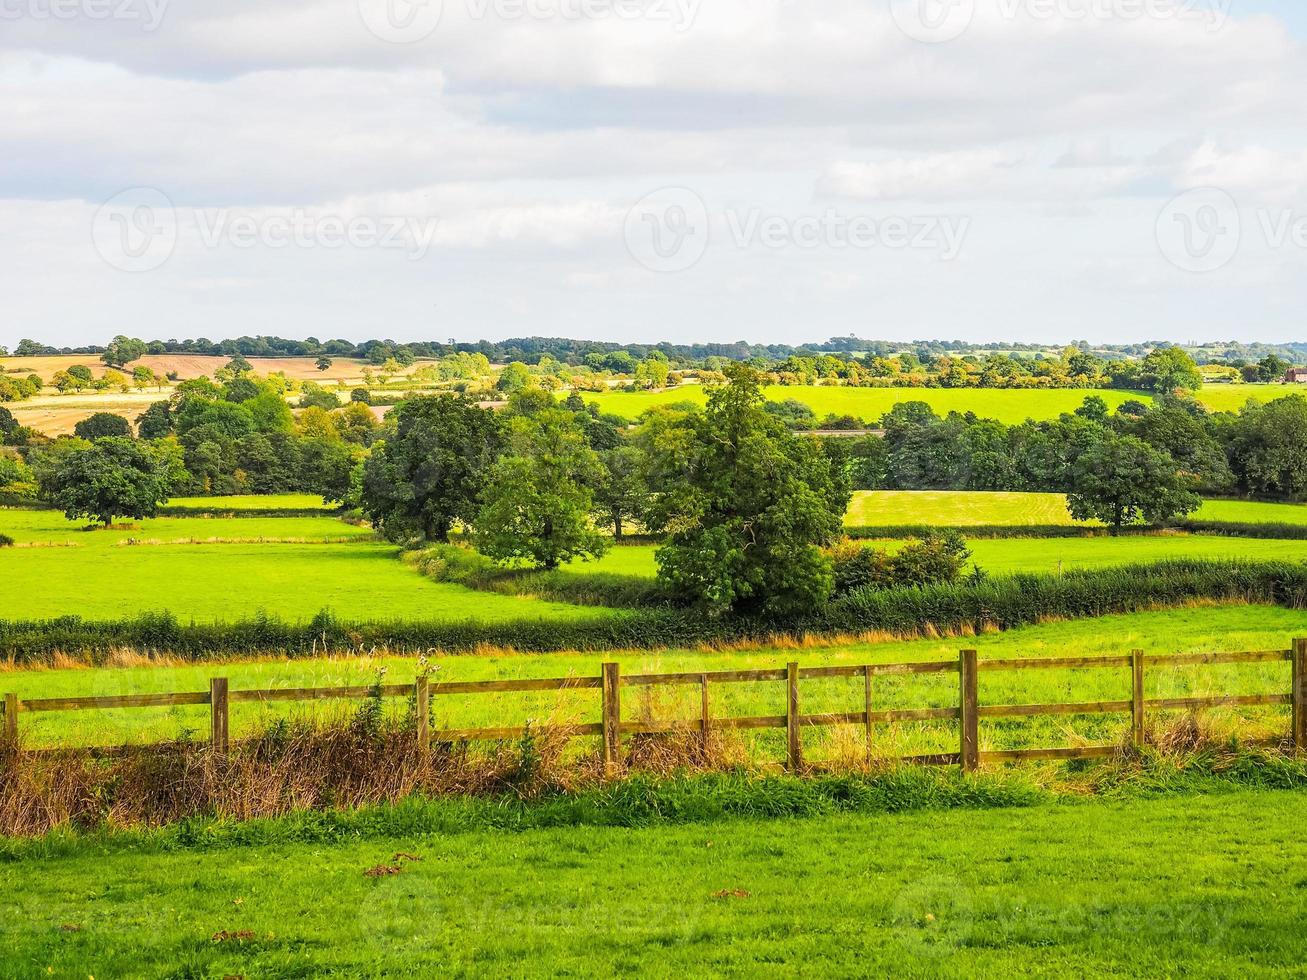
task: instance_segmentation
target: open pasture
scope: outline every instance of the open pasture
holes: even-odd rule
[[[370,530],[327,517],[159,517],[124,527],[89,531],[52,510],[0,509],[0,532],[15,538],[16,547],[0,549],[0,619],[30,620],[72,615],[90,619],[115,619],[146,612],[171,611],[181,622],[244,621],[262,612],[289,621],[307,621],[326,608],[343,620],[494,621],[599,617],[612,612],[475,591],[456,585],[431,581],[398,560],[398,547],[374,540]]]
[[[1009,424],[1017,424],[1028,419],[1046,420],[1077,409],[1091,394],[1100,397],[1113,409],[1130,399],[1151,401],[1148,395],[1107,389],[1035,390],[897,388],[866,388],[835,386],[767,386],[763,392],[771,401],[798,400],[809,406],[819,418],[829,414],[855,416],[873,424],[897,404],[912,401],[927,402],[940,416],[952,411],[971,412]],[[597,402],[603,411],[634,419],[649,408],[684,401],[706,404],[706,389],[701,385],[689,384],[659,391],[583,393],[586,402]]]
[[[40,850],[0,866],[9,913],[0,918],[0,942],[13,975],[474,975],[802,975],[1025,976],[1296,975],[1301,968],[1301,923],[1307,915],[1307,838],[1293,832],[1305,804],[1303,791],[1226,788],[1226,792],[993,809],[837,814],[785,821],[734,820],[632,828],[591,826],[433,833],[401,807],[392,828],[327,840],[278,841],[218,852],[199,846],[160,849],[75,844],[45,856]],[[403,866],[399,874],[369,878],[364,871],[380,864]]]
[[[170,498],[165,505],[169,510],[186,510],[216,512],[266,511],[283,510],[287,511],[332,510],[337,505],[328,505],[321,496],[305,493],[282,493],[284,494],[178,497]]]
[[[1096,522],[1078,522],[1070,517],[1063,494],[959,491],[860,491],[854,493],[846,518],[846,524],[855,527],[918,525],[964,528],[968,526],[1091,526]],[[1192,520],[1247,523],[1307,524],[1307,505],[1229,500],[1205,500],[1199,511],[1190,516]]]
[[[1238,538],[1224,536],[1171,533],[1164,534],[1114,537],[975,539],[968,541],[974,563],[992,574],[1055,572],[1077,568],[1097,568],[1155,562],[1167,559],[1217,559],[1240,558],[1252,561],[1286,560],[1307,561],[1307,542],[1299,540]],[[603,557],[592,561],[575,561],[563,567],[576,574],[607,573],[651,577],[656,574],[655,545],[627,545],[610,549]],[[904,539],[866,539],[862,544],[893,552],[906,544]]]
[[[1264,606],[1205,606],[1196,608],[1051,623],[974,637],[816,645],[799,649],[776,648],[595,653],[455,655],[436,658],[433,683],[598,676],[603,661],[620,662],[623,674],[777,668],[794,659],[806,667],[956,660],[960,647],[977,648],[981,659],[1124,655],[1137,648],[1151,654],[1287,649],[1292,638],[1307,634],[1307,612]],[[364,656],[343,652],[330,658],[198,664],[148,663],[91,668],[17,669],[0,672],[0,689],[26,697],[98,697],[167,692],[207,691],[210,676],[227,676],[232,689],[328,687],[410,683],[418,666],[414,658]],[[19,716],[28,745],[109,744],[159,741],[207,731],[208,708],[178,707],[30,713]],[[439,696],[432,710],[435,728],[495,727],[533,723],[586,723],[600,720],[598,690],[584,690]],[[981,703],[999,704],[1128,699],[1130,671],[1126,670],[981,672]],[[1277,664],[1195,666],[1152,672],[1147,681],[1149,698],[1287,692],[1290,665]],[[982,748],[1073,744],[1076,738],[1117,742],[1128,725],[1126,716],[1111,715],[1069,719],[1008,719],[981,722]],[[955,706],[958,678],[955,673],[876,678],[873,698],[879,709]],[[632,688],[624,696],[623,718],[697,718],[701,706],[697,687]],[[279,716],[336,718],[357,710],[359,701],[261,705],[237,703],[230,709],[233,736],[249,733]],[[713,713],[742,716],[784,713],[784,685],[775,681],[714,686]],[[957,751],[956,722],[929,722],[886,727],[885,753]],[[860,711],[864,693],[861,678],[830,678],[803,682],[804,713]],[[813,758],[840,752],[862,737],[851,729],[823,729],[807,735]],[[1252,734],[1274,734],[1288,727],[1287,708],[1239,709]],[[783,732],[758,735],[758,759],[783,760]],[[1237,716],[1225,709],[1209,713],[1217,723],[1233,722]],[[406,711],[403,699],[388,699],[389,711]]]

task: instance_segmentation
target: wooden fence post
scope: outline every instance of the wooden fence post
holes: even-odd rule
[[[612,774],[617,764],[621,754],[620,711],[620,663],[603,663],[602,668],[602,715],[603,737],[603,761],[606,773]]]
[[[1132,684],[1131,714],[1132,718],[1132,743],[1136,749],[1142,749],[1145,741],[1145,708],[1144,685],[1144,651],[1136,649],[1131,652]]]
[[[787,765],[790,771],[797,772],[802,768],[802,748],[799,718],[799,663],[792,662],[787,665]]]
[[[960,684],[961,760],[963,772],[972,772],[979,768],[978,716],[977,650],[962,650],[959,658]]]
[[[1294,747],[1299,751],[1307,751],[1307,638],[1297,638],[1293,644],[1292,697],[1292,715]]]
[[[5,693],[4,698],[4,736],[7,743],[16,745],[18,726],[18,696],[14,693]]]
[[[700,676],[701,696],[701,707],[702,737],[703,747],[706,753],[709,744],[711,720],[710,709],[709,676],[705,673]]]
[[[872,669],[870,665],[866,665],[863,670],[865,694],[864,702],[865,720],[866,757],[869,764],[873,759],[873,739],[874,733],[872,719],[873,696],[872,691]]]
[[[220,756],[226,756],[229,748],[229,683],[227,677],[212,677],[210,683],[211,719],[211,746],[214,753]]]
[[[430,751],[430,726],[429,722],[430,706],[429,677],[421,676],[415,679],[415,710],[416,734],[419,751],[424,756]]]

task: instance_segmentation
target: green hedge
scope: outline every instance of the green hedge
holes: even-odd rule
[[[781,633],[799,636],[874,631],[911,634],[930,628],[943,631],[1017,627],[1053,617],[1079,618],[1178,606],[1198,600],[1264,603],[1307,609],[1307,563],[1182,560],[1114,568],[992,578],[981,584],[856,591],[835,601],[819,613],[791,623],[730,618],[715,621],[692,611],[645,609],[563,623],[532,620],[499,623],[339,622],[325,613],[308,623],[296,624],[265,617],[230,623],[183,623],[168,613],[111,621],[88,621],[73,617],[41,621],[0,621],[0,655],[22,664],[47,662],[55,652],[84,655],[94,662],[117,647],[160,652],[198,661],[232,655],[271,654],[305,658],[321,651],[378,647],[409,654],[437,649],[457,654],[488,644],[532,652],[679,647],[718,641],[758,640]]]
[[[1284,523],[1269,523],[1202,521],[1184,521],[1168,527],[1126,527],[1120,532],[1120,536],[1151,536],[1178,532],[1218,536],[1294,540],[1307,540],[1307,525]],[[1104,527],[1069,525],[972,525],[953,528],[969,539],[1091,538],[1111,536],[1111,530]],[[918,537],[945,529],[938,526],[905,524],[880,526],[853,526],[845,528],[846,535],[854,539],[896,539]]]

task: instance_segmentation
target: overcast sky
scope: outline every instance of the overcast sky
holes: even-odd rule
[[[1304,340],[1307,302],[1307,14],[1296,0],[437,0],[0,0],[0,345],[28,336],[59,345],[101,342],[117,332],[163,339],[265,333],[292,337],[430,339],[554,335],[632,341],[750,340],[795,343],[846,334],[889,339]]]

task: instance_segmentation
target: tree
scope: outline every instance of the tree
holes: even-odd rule
[[[1299,499],[1307,498],[1307,397],[1292,395],[1264,404],[1250,402],[1226,433],[1227,451],[1241,489],[1250,494],[1273,495]]]
[[[496,384],[496,389],[502,393],[510,395],[523,389],[530,385],[532,380],[529,370],[526,365],[520,362],[515,361],[508,364],[502,371]]]
[[[118,517],[138,519],[154,515],[170,493],[174,472],[169,460],[148,444],[139,443],[129,439],[109,437],[97,440],[94,444],[63,454],[53,471],[41,478],[41,494],[71,519],[88,518],[108,526]]]
[[[151,404],[136,420],[138,433],[142,439],[161,439],[173,433],[173,423],[171,406],[169,401],[163,400]]]
[[[1178,390],[1196,391],[1202,387],[1203,379],[1193,358],[1180,348],[1170,347],[1153,350],[1145,357],[1140,368],[1140,384],[1147,390],[1158,392],[1174,392]]]
[[[446,541],[455,522],[471,523],[477,513],[490,466],[497,456],[502,442],[499,419],[493,413],[464,398],[439,395],[404,399],[390,414],[394,431],[375,445],[364,471],[362,505],[367,516],[393,541],[420,536],[433,541]]]
[[[599,556],[607,547],[606,539],[594,529],[589,518],[595,503],[591,488],[601,480],[602,466],[596,453],[591,449],[573,413],[561,408],[550,408],[530,416],[520,416],[510,419],[506,453],[494,464],[484,494],[484,502],[475,522],[477,547],[483,553],[500,561],[525,560],[545,569],[553,569],[573,558]]]
[[[1193,490],[1193,479],[1182,474],[1173,458],[1137,437],[1104,430],[1101,438],[1079,457],[1073,468],[1071,489],[1067,496],[1069,512],[1078,520],[1099,520],[1109,525],[1115,535],[1125,525],[1143,520],[1152,524],[1163,524],[1196,510],[1201,504],[1201,499]]]
[[[327,356],[323,355],[318,357],[315,363],[317,368],[320,372],[324,372],[330,369],[333,365],[333,359]]]
[[[660,503],[672,532],[656,556],[660,577],[672,592],[715,614],[731,611],[783,616],[808,611],[827,601],[834,585],[831,561],[821,550],[838,536],[849,497],[846,481],[834,469],[815,439],[796,437],[764,410],[759,373],[742,363],[727,366],[728,385],[711,391],[707,410],[691,420],[693,436],[681,465],[683,479],[672,485]]]
[[[76,423],[74,427],[74,433],[76,437],[88,440],[110,437],[121,438],[131,438],[132,432],[130,424],[126,418],[115,414],[104,412],[98,412]]]
[[[648,491],[643,478],[644,463],[643,454],[633,446],[623,445],[599,452],[602,469],[595,491],[596,510],[613,528],[614,539],[619,541],[623,538],[625,522],[641,519],[644,514]]]
[[[137,389],[142,391],[146,388],[152,385],[157,385],[161,386],[159,378],[151,368],[145,365],[137,365],[132,372],[132,380],[133,384]]]
[[[101,357],[102,362],[107,366],[121,368],[145,355],[148,351],[145,343],[139,340],[122,335],[117,335],[107,346]]]

